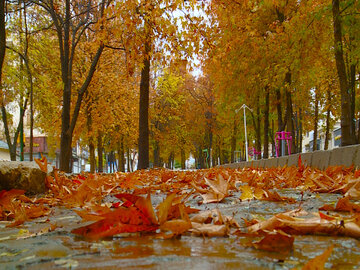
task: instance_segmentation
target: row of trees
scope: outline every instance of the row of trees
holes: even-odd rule
[[[182,131],[177,125],[183,124],[180,119],[169,115],[178,110],[184,110],[184,98],[176,100],[183,79],[167,70],[172,62],[174,71],[178,62],[188,57],[197,49],[198,35],[193,30],[197,20],[190,14],[195,8],[196,1],[163,1],[158,3],[153,1],[114,1],[110,0],[88,1],[18,0],[20,1],[1,1],[2,30],[1,35],[1,62],[2,66],[1,97],[2,117],[5,137],[9,146],[12,161],[16,159],[18,140],[23,148],[23,126],[25,113],[30,103],[31,135],[34,124],[46,133],[53,150],[60,147],[60,170],[71,171],[71,148],[78,139],[89,147],[91,169],[95,169],[95,147],[100,158],[104,151],[118,150],[119,154],[120,168],[124,167],[124,154],[130,155],[130,150],[138,148],[139,158],[138,168],[147,168],[149,164],[149,119],[151,124],[151,141],[159,147],[165,144],[159,142],[166,131],[175,134],[172,128]],[[158,106],[164,105],[158,115],[149,118],[148,112],[149,108],[155,112],[156,108],[150,105],[150,88],[155,89],[152,102]],[[151,62],[154,67],[163,66],[156,72],[163,75],[151,82],[155,72],[150,72]],[[185,158],[186,140],[183,134],[181,152]],[[155,150],[155,155],[158,166],[164,158]],[[20,111],[18,126],[16,122],[16,106]],[[176,147],[169,154],[174,160]],[[99,171],[102,166],[102,158],[99,159]],[[172,92],[175,97],[165,96]]]
[[[355,0],[335,0],[331,3],[323,0],[274,0],[172,1],[123,1],[101,0],[85,1],[25,0],[11,1],[0,0],[0,90],[0,99],[4,132],[11,154],[11,159],[15,160],[18,137],[22,137],[23,121],[27,109],[30,118],[30,138],[34,126],[44,131],[53,150],[60,148],[60,170],[71,170],[71,148],[76,140],[87,146],[90,153],[91,171],[96,169],[95,157],[98,152],[98,170],[102,171],[102,153],[117,151],[120,171],[125,169],[125,155],[130,162],[135,149],[139,156],[138,169],[147,168],[151,160],[154,166],[173,165],[177,159],[184,168],[186,159],[191,152],[202,167],[206,166],[203,153],[212,151],[213,164],[234,161],[233,152],[243,147],[242,117],[238,110],[243,103],[252,108],[249,126],[249,139],[257,150],[262,149],[264,158],[269,156],[269,144],[274,144],[275,131],[287,130],[292,133],[293,141],[292,152],[301,151],[302,133],[314,129],[314,142],[317,137],[318,123],[324,123],[327,143],[330,137],[330,130],[337,119],[341,119],[342,145],[358,143],[360,133],[355,128],[355,120],[358,116],[359,62],[359,17],[360,3]],[[189,73],[192,65],[191,58],[196,55],[202,65],[202,76],[195,77]],[[20,114],[16,122],[15,112]]]
[[[232,116],[222,123],[227,125],[226,132],[232,131],[236,134],[237,125],[235,112],[244,102],[253,109],[252,118],[253,136],[257,150],[263,149],[263,156],[268,157],[268,146],[273,140],[275,131],[288,131],[292,133],[292,152],[299,152],[302,148],[302,135],[305,131],[314,130],[314,151],[321,122],[326,129],[325,148],[327,148],[331,129],[335,121],[340,118],[342,135],[341,140],[343,146],[358,143],[360,132],[355,130],[355,120],[359,118],[359,85],[360,5],[358,1],[333,0],[332,2],[319,0],[299,1],[281,1],[258,0],[240,1],[233,0],[213,2],[205,8],[211,19],[211,23],[206,22],[203,26],[208,34],[213,46],[207,47],[204,56],[204,64],[206,72],[210,77],[220,106],[226,102],[225,113]],[[221,108],[217,108],[219,115],[225,112]]]

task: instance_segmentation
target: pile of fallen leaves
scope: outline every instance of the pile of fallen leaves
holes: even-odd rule
[[[40,197],[28,198],[22,190],[0,191],[0,220],[13,221],[7,226],[17,226],[27,221],[50,214],[54,206],[65,206],[77,213],[87,225],[74,229],[71,233],[90,239],[97,239],[136,232],[152,234],[156,237],[164,239],[190,234],[204,237],[236,235],[258,237],[259,241],[248,243],[254,248],[272,251],[288,252],[293,247],[294,235],[317,234],[349,236],[360,239],[360,206],[353,201],[360,198],[360,172],[352,168],[336,167],[329,167],[325,171],[303,166],[300,159],[297,167],[287,167],[266,169],[256,168],[233,169],[215,168],[206,170],[186,171],[172,171],[164,169],[142,170],[131,173],[97,174],[83,174],[68,176],[55,170],[46,180],[47,193]],[[315,213],[308,213],[296,205],[293,211],[277,214],[267,220],[245,220],[245,226],[241,227],[233,217],[224,215],[217,209],[203,211],[187,206],[188,199],[199,194],[202,199],[197,204],[219,203],[242,192],[238,199],[242,201],[259,200],[292,203],[297,203],[294,198],[282,197],[276,190],[286,188],[298,189],[302,192],[322,192],[344,194],[335,205],[324,205]],[[162,194],[166,195],[160,204],[153,206],[151,199],[151,194]],[[37,162],[43,171],[47,171],[47,160],[43,158]],[[332,248],[324,253],[322,258],[330,255]]]

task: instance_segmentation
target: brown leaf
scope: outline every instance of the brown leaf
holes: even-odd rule
[[[262,199],[264,200],[277,202],[281,202],[285,201],[289,203],[296,203],[296,200],[294,198],[284,197],[280,196],[276,191],[270,192],[272,191],[267,191],[265,197]]]
[[[258,249],[275,252],[286,253],[290,252],[293,247],[294,237],[280,230],[278,231],[267,232],[265,236],[259,241],[257,242],[253,242],[252,245],[253,246],[257,249]]]
[[[160,224],[160,229],[166,231],[170,231],[175,234],[182,234],[192,228],[191,222],[181,219],[177,219],[173,220],[165,221],[161,226]]]
[[[320,218],[321,217],[307,218],[297,218],[291,214],[294,211],[290,212],[278,214],[274,216],[269,219],[249,227],[248,230],[251,233],[268,230],[270,231],[275,230],[281,230],[285,232],[290,234],[301,235],[306,235],[310,234],[315,235],[319,234],[332,235],[339,235],[352,237],[356,238],[360,238],[360,227],[354,222],[350,219],[339,223],[337,219],[332,221]]]
[[[200,236],[219,237],[228,236],[229,232],[228,226],[224,225],[223,225],[203,224],[195,222],[191,222],[192,226],[192,229],[189,230],[195,235]]]

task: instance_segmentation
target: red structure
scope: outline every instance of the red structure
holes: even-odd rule
[[[279,152],[280,142],[282,141],[286,141],[288,150],[288,154],[290,155],[291,153],[291,149],[292,139],[291,132],[288,132],[283,131],[279,132],[276,132],[275,140],[276,146],[276,157],[279,157]]]

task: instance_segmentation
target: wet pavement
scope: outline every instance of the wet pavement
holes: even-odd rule
[[[72,210],[61,206],[55,206],[48,217],[43,217],[27,222],[16,228],[5,227],[9,222],[0,222],[0,269],[168,269],[287,269],[300,268],[308,261],[321,253],[332,244],[336,245],[325,266],[334,269],[360,269],[360,242],[356,239],[344,237],[324,236],[295,236],[293,249],[287,254],[257,250],[247,245],[248,241],[253,241],[257,239],[246,236],[237,236],[231,233],[229,237],[198,237],[187,234],[175,239],[158,239],[151,234],[124,234],[108,239],[93,241],[82,238],[71,233],[72,229],[80,227],[92,222],[82,222],[81,218]],[[249,219],[255,218],[265,220],[275,214],[295,209],[300,206],[310,212],[317,212],[318,208],[327,203],[333,203],[342,195],[332,194],[317,194],[306,192],[303,197],[297,189],[278,190],[281,195],[295,198],[298,202],[294,204],[254,200],[241,202],[239,198],[241,193],[234,193],[221,203],[199,204],[202,200],[200,196],[192,196],[187,205],[203,210],[218,208],[222,214],[234,216],[244,230],[245,225],[242,218]],[[157,205],[164,197],[160,194],[152,196],[153,205]]]

